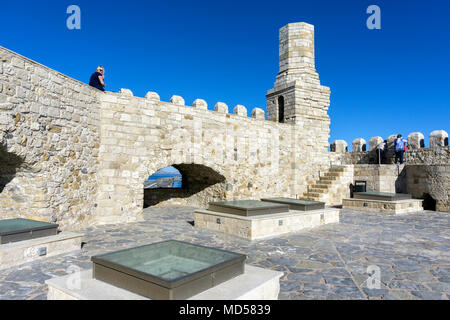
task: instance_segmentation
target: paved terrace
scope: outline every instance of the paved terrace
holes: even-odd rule
[[[248,254],[248,264],[282,271],[286,274],[281,279],[280,299],[448,299],[450,295],[450,214],[427,211],[403,216],[392,216],[343,210],[340,224],[324,226],[314,230],[300,232],[266,240],[252,242],[238,239],[222,234],[197,229],[192,226],[194,208],[183,207],[149,208],[144,210],[145,221],[137,223],[92,227],[84,230],[86,244],[81,252],[49,258],[6,270],[0,271],[0,299],[46,299],[47,290],[44,280],[65,275],[75,266],[86,269],[91,267],[90,259],[92,255],[169,239],[176,239]],[[381,270],[381,289],[368,289],[365,282],[369,276],[366,268],[371,265],[377,265]]]

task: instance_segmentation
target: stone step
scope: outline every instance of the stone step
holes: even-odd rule
[[[315,194],[317,193],[322,194],[327,192],[327,189],[323,189],[317,188],[313,187],[315,188],[310,188],[309,192]]]
[[[326,189],[327,189],[332,186],[331,180],[330,183],[319,183],[312,186],[313,188]]]
[[[323,175],[325,177],[340,177],[344,174],[341,172],[328,172]]]
[[[338,177],[330,177],[326,176],[328,177],[321,177],[319,181],[321,185],[322,184],[332,184],[333,182],[338,180]]]
[[[321,198],[319,197],[323,194],[321,193],[310,192],[305,194],[306,196],[312,198],[310,197],[315,198]]]

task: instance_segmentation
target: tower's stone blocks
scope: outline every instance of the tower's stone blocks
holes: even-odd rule
[[[292,157],[296,159],[292,174],[296,178],[292,185],[299,186],[299,193],[306,191],[305,185],[313,183],[318,177],[310,174],[313,172],[318,172],[326,167],[329,163],[328,146],[329,148],[330,119],[327,112],[330,104],[330,89],[320,84],[319,77],[315,69],[314,26],[303,22],[288,24],[279,30],[279,72],[273,89],[269,90],[266,96],[267,100],[267,119],[276,122],[293,124],[292,130],[294,130],[297,141],[296,147]]]
[[[287,25],[280,29],[279,37],[279,73],[276,86],[297,80],[302,77],[307,73],[312,74],[316,77],[315,68],[314,28],[314,26],[306,23],[300,22],[302,23],[292,23]]]

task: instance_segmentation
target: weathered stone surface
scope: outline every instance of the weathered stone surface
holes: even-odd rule
[[[330,144],[331,153],[332,152],[340,153],[344,153],[348,152],[348,147],[347,143],[343,140],[337,140]]]
[[[170,100],[170,102],[176,105],[184,106],[185,104],[185,100],[180,96],[174,95]]]
[[[367,145],[366,146],[366,141],[362,138],[356,138],[352,143],[352,148],[353,152],[362,152],[366,151]]]
[[[442,130],[436,130],[438,131],[433,131],[430,135],[430,148],[434,149],[443,147],[448,146],[448,134],[446,131]]]
[[[219,102],[214,106],[214,111],[218,112],[219,113],[228,113],[228,107],[225,103]]]
[[[145,97],[146,99],[151,100],[160,101],[160,95],[159,97],[158,93],[154,92],[148,92]]]
[[[407,139],[408,143],[408,148],[412,150],[420,149],[425,147],[424,142],[424,136],[422,133],[418,132],[414,132],[410,134],[409,134]]]
[[[245,106],[241,105],[236,105],[234,109],[233,110],[233,114],[243,117],[247,117],[247,110]]]
[[[434,212],[401,216],[385,216],[381,220],[379,214],[345,210],[341,210],[341,223],[284,235],[275,238],[250,242],[194,227],[186,221],[193,221],[195,208],[180,207],[162,208],[155,207],[144,209],[144,222],[104,226],[91,226],[83,230],[85,246],[78,253],[62,255],[0,271],[0,299],[23,300],[46,299],[48,287],[44,282],[51,277],[57,277],[92,268],[90,256],[164,240],[174,239],[246,254],[250,265],[285,272],[280,281],[280,299],[448,299],[450,294],[449,278],[447,237],[448,229],[448,215]],[[368,286],[369,275],[368,267],[375,265],[380,267],[382,282],[379,289]]]
[[[198,109],[201,110],[207,110],[208,105],[206,101],[202,99],[196,99],[193,103],[193,107]]]
[[[123,89],[119,89],[121,90],[119,91],[121,95],[128,96],[133,96],[133,92],[129,89],[127,89],[121,88]]]
[[[251,113],[251,117],[260,120],[265,120],[265,113],[263,109],[259,108],[254,108]]]
[[[378,145],[384,141],[382,137],[377,136],[370,139],[369,144],[369,151],[375,150]]]

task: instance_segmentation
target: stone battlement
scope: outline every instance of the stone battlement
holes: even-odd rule
[[[194,109],[199,110],[211,111],[223,114],[229,114],[229,108],[227,104],[222,102],[217,102],[215,105],[213,110],[208,110],[208,105],[206,101],[202,99],[197,99],[193,102],[191,106],[186,105],[184,98],[175,94],[168,102],[161,101],[158,93],[154,92],[148,92],[143,99],[169,104],[176,106],[196,108]],[[248,113],[246,107],[242,105],[236,105],[233,110],[232,114],[241,117],[248,117]],[[260,108],[254,108],[251,112],[251,118],[258,120],[265,120],[265,111]],[[132,91],[128,89],[121,89],[117,94],[124,96],[134,97]],[[111,92],[105,92],[108,93],[113,93]]]
[[[377,136],[370,139],[369,144],[369,150],[367,150],[367,144],[366,140],[362,138],[358,138],[352,141],[352,152],[360,152],[371,151],[375,150],[377,146],[385,140],[381,137]],[[431,149],[446,147],[448,146],[448,133],[443,130],[436,130],[431,132],[429,137],[430,145]],[[424,137],[423,133],[417,132],[413,132],[407,136],[408,146],[408,150],[416,150],[425,148]],[[343,153],[348,152],[348,145],[346,141],[342,140],[335,140],[330,146],[331,151],[334,152]],[[398,137],[395,133],[394,135],[391,135],[386,139],[388,144],[388,148],[392,148],[394,140]]]

